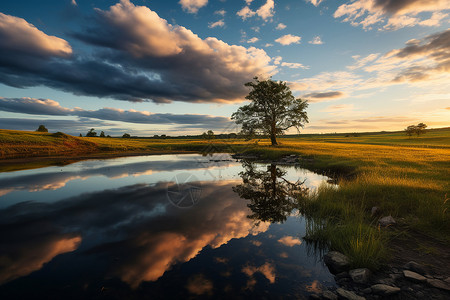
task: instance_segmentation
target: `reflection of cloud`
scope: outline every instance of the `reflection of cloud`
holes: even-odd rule
[[[27,225],[17,224],[17,227],[13,229],[7,229],[0,225],[0,238],[2,242],[2,246],[0,250],[0,284],[12,280],[19,277],[27,275],[41,268],[46,263],[50,261],[58,255],[76,250],[81,242],[81,236],[74,234],[69,234],[61,233],[54,228],[50,228],[45,224],[38,224],[29,229]]]
[[[88,235],[87,245],[92,245],[88,252],[109,257],[122,257],[111,271],[111,275],[116,275],[133,287],[137,287],[143,281],[153,281],[158,279],[175,263],[188,261],[197,255],[206,246],[217,248],[236,238],[241,238],[267,231],[269,223],[262,223],[256,228],[253,221],[246,217],[250,213],[245,202],[232,191],[235,181],[223,181],[219,183],[202,182],[202,199],[191,209],[180,209],[170,205],[166,195],[167,183],[161,183],[154,186],[138,185],[84,195],[50,204],[32,203],[23,203],[0,211],[0,220],[10,228],[9,235],[18,237],[14,245],[16,251],[31,253],[29,249],[49,249],[44,240],[34,241],[32,248],[25,237],[34,235],[34,228],[40,228],[36,221],[32,221],[19,231],[17,224],[25,219],[38,220],[47,220],[60,228],[76,229],[83,236]],[[77,235],[78,239],[70,235],[64,244],[58,244],[57,252],[46,250],[45,253],[62,253],[78,243],[81,238]],[[269,273],[272,269],[268,265],[259,269],[269,280],[273,280]],[[39,258],[49,261],[51,257],[40,253]],[[18,263],[9,259],[7,267]],[[7,234],[3,229],[1,234]]]
[[[322,290],[320,282],[318,280],[314,280],[311,284],[306,286],[306,290],[309,292],[315,293],[317,294],[321,292]]]
[[[213,287],[213,282],[205,278],[203,274],[198,274],[200,275],[194,275],[193,277],[189,278],[186,287],[190,293],[197,295],[202,295],[206,294],[210,296],[212,295]]]
[[[288,258],[289,257],[288,253],[284,252],[283,252],[278,255],[283,258]]]
[[[285,246],[292,247],[296,245],[301,245],[301,243],[302,243],[300,239],[290,236],[284,236],[277,241]]]
[[[271,284],[275,283],[276,276],[275,272],[275,268],[273,264],[268,262],[265,263],[265,264],[259,267],[252,266],[247,264],[244,268],[243,266],[242,272],[246,274],[247,276],[252,277],[256,272],[260,272],[262,274],[268,279]]]
[[[262,242],[257,240],[252,240],[251,243],[256,246],[259,247],[262,245]]]
[[[184,169],[185,170],[212,169],[226,166],[230,163],[226,161],[217,162],[213,165],[208,163],[202,164],[194,160],[184,159],[171,162],[166,160],[156,161],[157,160],[139,162],[113,166],[105,166],[96,168],[92,168],[71,172],[53,172],[28,175],[14,176],[0,179],[0,197],[14,191],[25,190],[35,192],[45,190],[55,190],[64,187],[68,182],[79,179],[85,180],[94,176],[105,176],[112,179],[116,179],[131,176],[142,176],[152,174],[158,172],[171,171]]]

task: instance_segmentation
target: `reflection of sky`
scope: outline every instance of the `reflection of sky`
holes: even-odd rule
[[[217,157],[202,157],[197,154],[135,157],[96,161],[85,161],[63,167],[55,167],[1,174],[0,181],[1,190],[16,190],[2,196],[3,207],[0,214],[0,294],[38,298],[51,290],[77,294],[83,291],[88,294],[92,287],[103,286],[112,293],[134,294],[138,286],[148,296],[186,297],[200,295],[212,296],[224,293],[228,296],[241,295],[263,296],[268,293],[299,298],[317,280],[331,284],[332,277],[322,265],[307,255],[306,245],[300,240],[305,233],[303,220],[300,216],[291,217],[283,224],[262,223],[258,226],[246,216],[252,213],[247,206],[248,202],[239,198],[232,188],[243,181],[238,174],[242,169],[240,164],[233,161],[209,162]],[[194,207],[181,209],[169,204],[166,187],[175,185],[171,180],[177,173],[193,173],[202,189],[201,198]],[[286,179],[294,181],[310,175],[288,167]],[[36,287],[37,282],[58,282],[57,286],[48,284]],[[160,290],[164,285],[177,288]],[[324,178],[315,176],[312,183]],[[267,168],[262,163],[258,168]]]
[[[117,188],[137,184],[152,184],[163,181],[171,181],[176,174],[187,171],[193,175],[192,180],[209,181],[239,179],[238,173],[242,170],[241,164],[236,162],[227,154],[216,154],[212,156],[202,156],[194,154],[186,155],[161,155],[130,157],[102,160],[87,160],[65,166],[50,167],[33,170],[0,173],[0,208],[24,201],[54,202],[64,197],[76,196],[81,192],[92,192],[112,188]],[[281,167],[287,171],[285,178],[293,182],[306,179],[305,186],[312,188],[317,187],[324,181],[325,177],[303,169],[296,169],[292,167]],[[266,164],[259,164],[258,168],[263,170]]]

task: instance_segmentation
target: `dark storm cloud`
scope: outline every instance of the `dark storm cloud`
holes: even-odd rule
[[[422,11],[433,10],[442,6],[448,5],[448,1],[444,0],[375,0],[375,6],[381,9],[387,13],[394,14],[406,12],[418,12]]]
[[[93,27],[72,35],[92,46],[87,56],[78,51],[73,52],[68,42],[60,38],[48,36],[21,18],[4,15],[0,20],[0,37],[9,37],[0,40],[0,82],[15,87],[26,87],[42,85],[80,95],[85,95],[131,101],[153,101],[159,103],[174,101],[199,102],[225,102],[242,101],[247,91],[243,84],[256,75],[266,75],[275,69],[270,64],[270,58],[264,50],[231,45],[215,38],[202,39],[185,27],[172,25],[145,6],[135,6],[127,0],[123,0],[106,11],[97,9]],[[11,45],[10,41],[17,41]]]
[[[231,122],[229,118],[205,115],[187,114],[151,113],[143,111],[127,110],[129,111],[112,108],[104,108],[97,110],[85,110],[78,108],[71,109],[63,107],[56,101],[48,99],[22,98],[0,98],[0,111],[41,115],[77,116],[81,118],[89,118],[143,124],[189,124],[201,127],[208,126],[217,126],[222,128]]]
[[[84,118],[81,118],[77,120],[65,120],[43,119],[34,119],[12,118],[0,118],[0,128],[4,129],[21,130],[36,130],[40,124],[44,124],[51,132],[62,131],[75,133],[78,132],[86,132],[88,128],[106,126],[110,126],[114,124],[109,123],[99,120],[92,120]]]
[[[340,98],[344,96],[345,94],[342,92],[338,91],[335,91],[331,92],[318,92],[306,94],[302,96],[304,98],[311,99],[310,102],[319,102],[314,100],[316,99],[320,99],[318,100],[327,99],[331,99]]]

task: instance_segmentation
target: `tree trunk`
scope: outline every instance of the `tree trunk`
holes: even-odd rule
[[[277,145],[278,145],[276,138],[276,134],[275,133],[276,131],[275,122],[272,122],[271,126],[271,130],[270,134],[271,142],[272,146]]]
[[[273,132],[271,135],[271,142],[272,146],[274,145],[278,145],[276,138],[276,136]]]

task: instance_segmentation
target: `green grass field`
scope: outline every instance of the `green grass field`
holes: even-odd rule
[[[269,140],[217,140],[169,139],[163,140],[147,139],[99,138],[76,137],[58,134],[0,130],[0,157],[5,161],[18,157],[58,156],[73,157],[89,154],[123,154],[131,152],[146,153],[162,153],[172,151],[210,151],[239,152],[244,151],[257,154],[263,158],[274,159],[287,154],[297,154],[305,158],[313,158],[302,161],[305,168],[338,177],[339,189],[321,187],[319,192],[300,204],[301,210],[309,219],[307,237],[312,241],[326,244],[330,247],[348,254],[352,259],[354,266],[368,266],[375,269],[389,256],[387,249],[392,232],[375,226],[380,215],[371,216],[371,207],[377,206],[382,215],[392,215],[403,230],[420,232],[450,247],[450,128],[430,130],[423,136],[410,138],[402,133],[384,133],[364,134],[357,137],[345,137],[345,135],[320,135],[279,139],[280,145],[276,147],[270,146]],[[0,168],[0,172],[15,169],[10,165]],[[25,168],[27,164],[22,164],[20,168]],[[33,167],[40,167],[34,163]]]

